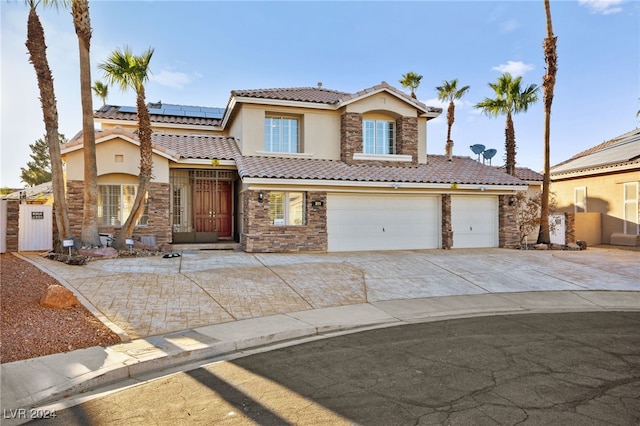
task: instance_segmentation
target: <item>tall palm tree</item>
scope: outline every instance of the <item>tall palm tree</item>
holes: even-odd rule
[[[138,136],[140,143],[140,161],[139,184],[130,215],[126,220],[114,242],[114,248],[119,249],[124,247],[125,238],[131,237],[136,224],[144,212],[146,194],[149,188],[152,175],[152,147],[151,136],[152,132],[149,112],[146,104],[145,89],[144,85],[148,80],[150,72],[149,64],[154,51],[151,47],[140,55],[133,55],[129,47],[125,46],[123,50],[114,50],[104,63],[99,64],[99,68],[103,70],[109,84],[118,85],[124,92],[129,88],[135,90],[138,122]]]
[[[398,81],[403,85],[403,87],[411,89],[411,98],[417,99],[415,92],[419,86],[421,79],[424,77],[411,71],[402,75],[402,79]]]
[[[101,245],[97,222],[98,208],[97,165],[95,135],[93,117],[93,107],[91,86],[90,44],[92,31],[91,27],[88,0],[72,0],[72,14],[75,30],[78,38],[79,54],[81,102],[82,109],[83,148],[84,164],[83,209],[83,219],[81,233],[81,239],[84,246],[97,246]]]
[[[94,94],[98,96],[103,102],[103,107],[106,106],[106,100],[108,96],[108,92],[109,86],[101,81],[97,79],[92,87]]]
[[[438,94],[438,99],[442,101],[449,101],[447,113],[447,118],[448,126],[446,146],[445,151],[448,157],[449,161],[451,161],[453,145],[453,141],[451,138],[451,132],[455,117],[455,106],[454,101],[462,98],[470,88],[470,86],[465,86],[459,89],[457,87],[458,79],[454,79],[450,81],[443,81],[443,85],[436,87]]]
[[[52,5],[57,8],[58,3],[45,0],[25,0],[26,5],[30,8],[28,17],[26,46],[29,53],[29,58],[35,69],[40,95],[41,104],[45,126],[45,138],[47,142],[50,156],[55,217],[58,234],[58,241],[55,245],[56,251],[62,251],[62,239],[72,238],[72,234],[67,207],[62,161],[61,155],[57,104],[55,96],[52,73],[50,69],[46,52],[45,35],[36,7],[41,3],[45,6]]]
[[[549,214],[550,182],[550,126],[551,112],[557,68],[557,59],[556,46],[557,38],[553,33],[550,5],[549,0],[544,0],[544,4],[546,17],[546,30],[547,36],[544,40],[543,45],[546,67],[546,73],[543,79],[543,85],[544,94],[543,98],[544,104],[544,164],[543,181],[541,203],[541,212],[539,232],[537,243],[550,243],[550,235],[548,219]]]
[[[515,132],[512,115],[522,112],[526,112],[530,105],[538,101],[538,89],[537,85],[533,84],[523,88],[521,86],[522,76],[515,78],[509,73],[505,73],[498,78],[497,82],[487,84],[495,91],[496,98],[487,98],[474,106],[481,109],[484,114],[496,117],[501,114],[506,115],[505,136],[505,160],[507,173],[515,176],[515,162],[516,150]]]

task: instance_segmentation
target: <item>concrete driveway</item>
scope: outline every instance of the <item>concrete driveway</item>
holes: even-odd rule
[[[429,298],[444,296],[541,291],[562,291],[605,290],[640,291],[640,252],[610,248],[590,248],[585,251],[526,251],[503,249],[470,249],[340,253],[252,254],[239,251],[183,251],[179,257],[165,259],[161,256],[92,261],[86,267],[71,266],[46,259],[35,253],[25,254],[30,260],[77,291],[78,296],[97,309],[94,313],[133,339],[165,334],[182,330],[245,319],[323,308],[404,299]]]

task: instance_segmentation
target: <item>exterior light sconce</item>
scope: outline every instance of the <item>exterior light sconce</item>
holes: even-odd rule
[[[516,197],[513,195],[512,194],[509,198],[508,203],[509,206],[513,206],[514,205],[516,201]]]
[[[398,189],[400,186],[400,184],[398,183],[393,183],[392,186],[394,189]]]
[[[258,201],[259,203],[263,203],[264,199],[264,195],[262,191],[261,190],[258,194]]]

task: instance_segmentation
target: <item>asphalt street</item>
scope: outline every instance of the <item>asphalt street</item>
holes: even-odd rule
[[[42,414],[55,414],[55,418],[31,422],[44,425],[187,424],[237,425],[322,425],[326,424],[401,425],[640,425],[640,312],[593,312],[588,313],[526,314],[477,317],[390,327],[292,345],[251,355],[203,365],[191,370],[164,376],[121,390],[103,395],[66,409],[42,408]]]

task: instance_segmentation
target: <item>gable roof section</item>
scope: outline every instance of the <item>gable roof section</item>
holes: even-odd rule
[[[640,129],[636,129],[612,139],[575,155],[571,158],[551,168],[551,176],[555,178],[584,175],[599,174],[614,171],[640,169]]]
[[[152,139],[153,144],[175,154],[176,158],[195,159],[207,159],[234,160],[241,156],[234,138],[230,137],[206,135],[171,134],[153,132]]]
[[[263,89],[241,90],[235,90],[231,92],[231,98],[247,98],[269,100],[302,102],[306,103],[331,105],[338,108],[384,91],[410,104],[425,113],[434,113],[441,114],[442,108],[428,107],[423,103],[383,81],[378,85],[354,93],[350,93],[326,89],[320,86],[316,87],[280,88]],[[233,105],[232,101],[229,105]]]
[[[240,178],[312,180],[362,182],[398,182],[428,184],[449,184],[510,185],[519,186],[526,185],[523,181],[489,166],[484,165],[468,157],[453,157],[453,161],[449,162],[446,156],[429,155],[429,163],[410,167],[403,166],[355,165],[349,165],[341,161],[333,160],[299,159],[251,156],[241,157],[236,160]]]
[[[332,105],[336,105],[345,97],[351,96],[349,93],[326,89],[321,87],[299,87],[297,88],[277,88],[263,89],[241,90],[235,90],[231,92],[231,97],[237,97],[292,101],[327,104]]]

